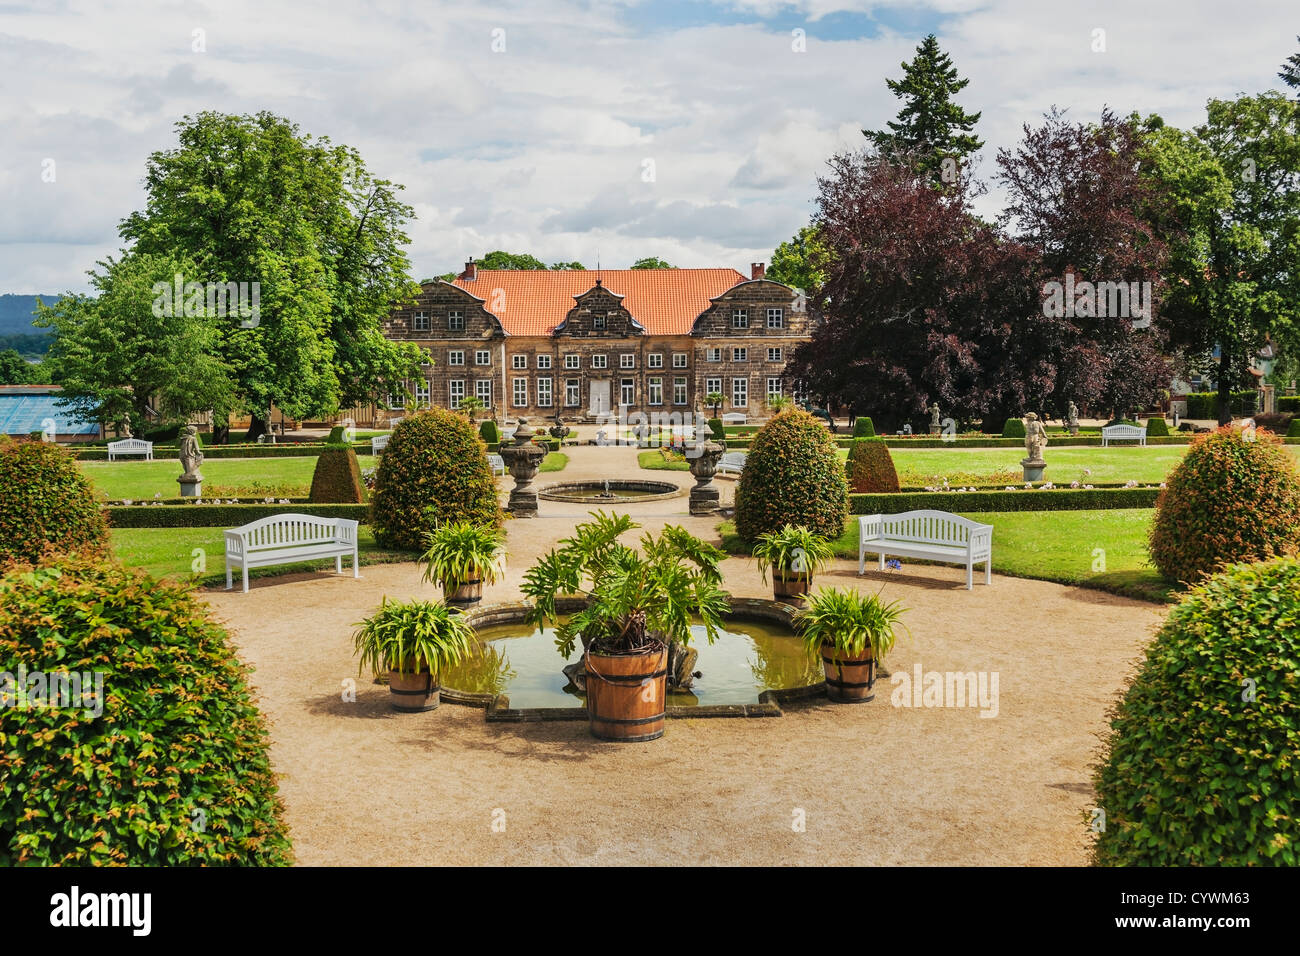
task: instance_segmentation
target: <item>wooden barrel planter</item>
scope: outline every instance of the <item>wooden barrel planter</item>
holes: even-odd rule
[[[789,575],[783,579],[775,570],[773,576],[773,591],[775,600],[799,603],[803,602],[810,589],[811,581],[807,574]]]
[[[657,739],[664,734],[666,709],[667,646],[657,650],[621,655],[607,655],[588,652],[585,658],[587,676],[586,695],[591,732],[597,739],[620,742],[639,742]]]
[[[430,711],[438,707],[440,702],[440,687],[433,674],[427,671],[418,671],[402,674],[395,670],[389,670],[388,677],[391,705],[394,710],[405,713],[418,713]]]
[[[475,579],[463,583],[455,589],[444,588],[445,596],[445,603],[450,607],[462,609],[477,603],[482,600],[483,585],[481,579]]]
[[[828,698],[833,701],[851,703],[872,701],[875,697],[873,690],[876,677],[873,654],[869,644],[858,656],[836,649],[833,644],[823,643],[821,649]]]

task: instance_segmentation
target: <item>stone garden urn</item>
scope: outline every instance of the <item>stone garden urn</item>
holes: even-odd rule
[[[568,426],[563,425],[561,421],[557,419],[555,424],[548,429],[549,433],[552,437],[561,441],[569,435],[571,430]]]
[[[513,444],[502,444],[498,450],[508,470],[515,480],[515,485],[510,494],[507,509],[515,518],[535,518],[538,510],[538,499],[536,490],[531,485],[548,450],[531,440],[536,433],[525,418],[520,418],[514,434]]]
[[[694,515],[709,515],[717,512],[720,507],[720,491],[712,482],[718,462],[725,450],[724,446],[714,441],[706,441],[687,450],[688,459],[692,451],[698,451],[697,455],[690,459],[690,471],[696,480],[695,486],[691,488],[689,496],[689,514]]]

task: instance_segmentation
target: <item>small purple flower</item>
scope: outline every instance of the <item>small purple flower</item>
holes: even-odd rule
[[[901,570],[902,565],[899,559],[894,558],[887,560],[886,567],[891,570]]]

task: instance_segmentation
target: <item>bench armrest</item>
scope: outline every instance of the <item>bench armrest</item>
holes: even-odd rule
[[[336,525],[335,538],[337,542],[342,544],[353,545],[357,544],[358,538],[358,529],[359,521],[350,519],[336,519]]]
[[[243,532],[236,530],[228,530],[224,532],[225,540],[225,550],[227,557],[232,555],[239,556],[245,555],[246,550],[246,544]]]
[[[968,554],[972,555],[986,551],[991,553],[991,540],[993,529],[992,525],[981,525],[972,529],[968,541]]]
[[[863,515],[858,517],[859,527],[859,536],[861,541],[882,536],[883,532],[883,515],[879,514],[873,515]]]

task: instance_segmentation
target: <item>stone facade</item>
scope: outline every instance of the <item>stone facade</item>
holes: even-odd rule
[[[801,295],[787,286],[764,278],[759,264],[750,280],[734,272],[734,284],[700,301],[709,303],[702,310],[667,323],[662,302],[656,302],[658,325],[679,330],[657,333],[604,281],[618,282],[617,273],[580,273],[585,290],[558,300],[520,303],[520,292],[486,287],[474,292],[447,282],[426,283],[413,305],[393,312],[384,329],[389,338],[414,342],[432,353],[422,381],[410,383],[418,404],[456,407],[464,397],[479,396],[498,418],[525,416],[534,419],[592,420],[614,412],[677,412],[687,416],[706,409],[705,396],[716,389],[726,397],[720,413],[741,412],[752,418],[767,417],[766,395],[778,392],[792,398],[794,384],[784,372],[794,347],[809,337],[809,318]],[[635,277],[640,287],[662,285],[660,296],[669,294],[688,277]],[[546,288],[550,274],[530,273],[529,288]],[[542,315],[554,301],[572,303],[564,314]],[[476,275],[471,264],[458,281],[469,286]]]

